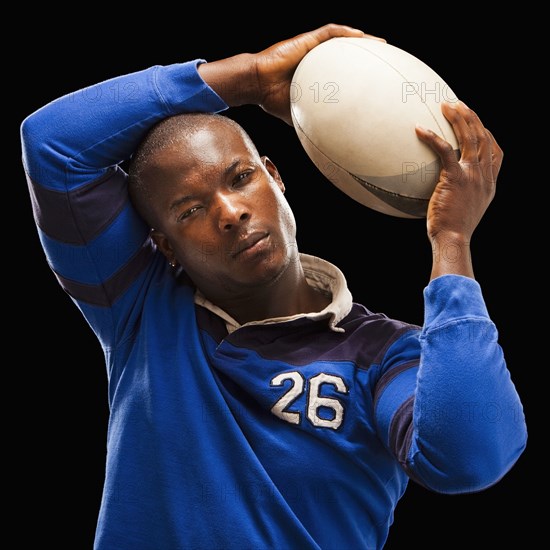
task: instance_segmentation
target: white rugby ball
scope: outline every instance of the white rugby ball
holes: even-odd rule
[[[459,148],[453,128],[441,112],[442,101],[455,102],[457,98],[447,83],[429,66],[411,54],[390,44],[367,38],[340,37],[325,41],[308,52],[296,69],[291,84],[291,116],[299,139],[308,156],[329,181],[354,200],[380,213],[405,218],[422,218],[426,216],[427,206],[439,177],[441,167],[439,158],[434,151],[417,137],[415,130],[416,123],[432,130],[451,144],[457,153]]]

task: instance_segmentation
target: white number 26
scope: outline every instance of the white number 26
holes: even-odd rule
[[[341,426],[344,416],[344,408],[341,402],[336,398],[320,396],[320,392],[322,385],[331,385],[337,393],[348,394],[348,389],[343,379],[336,375],[320,373],[309,379],[307,391],[306,418],[316,427],[330,428],[336,430]],[[306,381],[302,374],[296,371],[280,373],[271,380],[270,386],[282,386],[285,381],[291,381],[291,386],[277,401],[270,410],[274,415],[292,424],[299,424],[301,420],[301,413],[288,410],[289,406],[304,392]],[[319,415],[319,408],[331,409],[333,418],[324,418]]]

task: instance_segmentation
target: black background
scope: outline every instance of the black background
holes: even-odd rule
[[[16,259],[6,302],[15,303],[10,331],[8,346],[16,345],[23,362],[10,370],[16,377],[14,392],[30,416],[10,412],[17,419],[13,450],[14,467],[21,465],[19,457],[31,457],[31,466],[24,466],[17,479],[24,517],[57,547],[91,548],[102,487],[107,416],[107,389],[103,356],[93,333],[48,269],[35,230],[20,158],[19,123],[32,111],[60,95],[102,80],[157,64],[168,64],[200,57],[213,60],[246,51],[259,51],[275,42],[331,22],[345,23],[381,37],[426,61],[480,117],[506,152],[496,197],[477,230],[472,244],[476,278],[481,284],[491,316],[497,324],[513,381],[522,397],[529,426],[533,383],[527,379],[537,362],[526,357],[534,336],[525,337],[532,324],[527,310],[537,293],[529,266],[537,262],[524,248],[532,239],[530,205],[532,198],[518,190],[529,175],[521,148],[521,133],[513,130],[522,69],[513,63],[517,41],[491,19],[450,9],[426,16],[426,10],[419,4],[405,8],[388,7],[387,13],[369,15],[369,7],[321,10],[315,6],[301,6],[304,16],[266,6],[250,11],[204,14],[174,13],[134,13],[133,22],[97,13],[59,25],[41,25],[39,13],[28,33],[32,55],[13,66],[14,80],[8,88],[8,116],[16,112],[10,141],[14,148],[15,186],[8,182],[18,218],[4,245]],[[287,187],[286,195],[296,215],[300,250],[331,260],[344,271],[355,300],[374,310],[411,322],[423,322],[423,290],[428,281],[431,257],[423,220],[403,220],[376,213],[352,201],[327,182],[307,158],[293,129],[255,107],[242,107],[229,113],[246,127],[262,153],[268,155],[277,166]],[[511,540],[534,528],[529,473],[533,471],[531,443],[514,468],[496,486],[475,495],[445,496],[432,493],[412,484],[398,505],[387,548],[400,549],[412,543],[424,548],[509,546]]]

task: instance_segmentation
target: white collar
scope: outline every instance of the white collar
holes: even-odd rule
[[[344,332],[342,328],[335,326],[350,312],[352,305],[352,296],[347,286],[347,282],[343,274],[336,266],[321,258],[301,253],[300,258],[305,277],[309,285],[326,293],[332,297],[331,303],[325,308],[318,312],[304,313],[283,317],[270,318],[258,321],[253,321],[241,325],[223,310],[211,302],[197,289],[194,298],[195,303],[213,312],[225,321],[229,334],[242,326],[257,325],[286,322],[301,318],[316,320],[327,318],[331,329],[338,332]]]

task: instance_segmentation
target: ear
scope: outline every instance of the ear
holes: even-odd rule
[[[172,267],[176,267],[177,263],[177,260],[173,249],[168,238],[167,238],[165,234],[160,231],[153,229],[150,234],[152,239],[159,249],[164,255],[167,259],[169,263]]]
[[[261,157],[262,162],[270,175],[274,179],[283,194],[285,191],[285,187],[281,177],[276,167],[272,161],[266,156]]]

